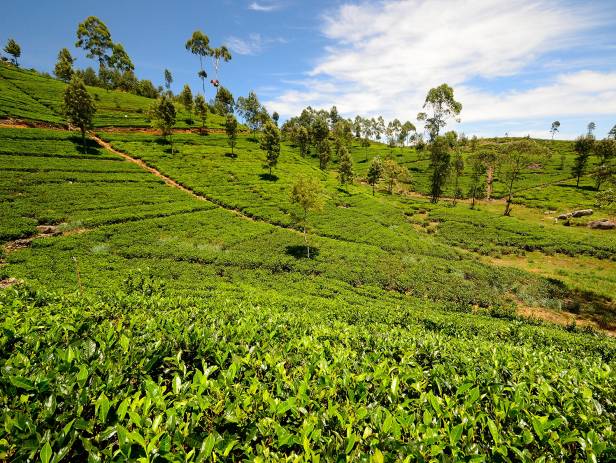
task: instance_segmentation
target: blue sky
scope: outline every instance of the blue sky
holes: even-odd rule
[[[40,1],[6,3],[0,22],[0,42],[13,36],[22,46],[21,65],[51,72],[59,49],[66,46],[78,57],[77,66],[95,65],[74,47],[76,25],[91,14],[107,23],[114,41],[121,42],[134,61],[137,75],[161,85],[165,68],[172,70],[176,92],[185,82],[198,91],[198,60],[184,50],[184,43],[195,29],[204,30],[215,47],[225,43],[232,49],[233,61],[223,64],[220,81],[238,97],[254,89],[270,111],[276,110],[286,117],[298,113],[304,106],[329,107],[334,103],[344,115],[396,117],[414,122],[428,89],[445,81],[453,86],[463,107],[460,124],[451,124],[452,129],[485,136],[509,134],[547,137],[552,120],[561,121],[561,138],[572,138],[583,132],[589,120],[597,123],[597,136],[604,136],[616,122],[616,2],[612,0],[585,2],[542,0],[498,1],[399,0],[374,2],[279,0],[234,0],[170,2],[148,1]]]

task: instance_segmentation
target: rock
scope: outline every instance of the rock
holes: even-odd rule
[[[52,225],[40,225],[36,227],[40,235],[49,236],[53,236],[57,235],[62,233],[61,232],[58,226]]]
[[[612,229],[616,229],[616,223],[613,222],[607,219],[601,219],[599,220],[593,221],[588,224],[588,227],[594,229],[608,230]]]
[[[561,220],[565,220],[570,218],[573,215],[570,213],[566,213],[562,214],[561,213],[558,217],[557,215],[557,219]]]
[[[572,212],[571,215],[573,217],[577,217],[588,216],[593,214],[593,210],[591,209],[586,209],[582,210],[577,210]]]

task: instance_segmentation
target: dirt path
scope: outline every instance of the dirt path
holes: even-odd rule
[[[126,160],[135,164],[161,179],[167,184],[182,191],[191,195],[196,198],[209,201],[209,199],[196,193],[192,190],[185,187],[156,169],[150,166],[143,161],[113,148],[110,143],[105,141],[93,134],[91,134],[91,138],[99,144],[103,148],[121,157]]]
[[[17,128],[21,129],[34,128],[53,130],[60,130],[64,131],[70,129],[67,125],[50,123],[39,121],[34,121],[8,118],[6,119],[0,119],[0,128]],[[97,131],[111,133],[136,133],[150,135],[161,135],[158,130],[148,127],[123,127],[109,126],[107,127],[96,127],[92,130]],[[194,128],[173,128],[173,134],[200,134],[203,132],[199,126]],[[221,128],[210,128],[206,127],[206,134],[225,134],[225,129]],[[239,133],[247,134],[249,131],[240,129]]]

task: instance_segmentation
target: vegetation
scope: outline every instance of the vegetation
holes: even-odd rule
[[[4,46],[4,51],[12,57],[11,59],[14,65],[18,67],[18,59],[21,55],[21,48],[17,42],[13,38],[9,38],[5,47]]]
[[[96,107],[91,97],[79,77],[73,77],[70,83],[66,88],[64,95],[64,112],[70,124],[78,127],[81,132],[84,154],[86,151],[86,130],[91,128],[93,117],[96,111]]]
[[[0,64],[0,166],[0,394],[0,461],[331,461],[610,461],[615,459],[616,342],[603,332],[615,332],[616,242],[612,231],[586,228],[588,221],[614,215],[613,139],[594,141],[587,150],[567,140],[479,139],[444,131],[442,122],[458,117],[461,107],[447,85],[430,91],[426,100],[426,143],[411,122],[380,117],[344,119],[337,109],[307,109],[283,122],[266,111],[254,92],[235,101],[230,91],[220,85],[211,107],[203,95],[173,97],[171,72],[165,72],[167,90],[155,100],[120,91],[104,72],[130,76],[132,63],[121,45],[114,43],[97,17],[84,22],[83,45],[101,63],[110,91],[84,85],[83,72],[73,71],[69,83]],[[213,58],[216,71],[225,58],[223,49],[211,49],[204,33],[195,33],[186,47],[201,59]],[[594,216],[557,220],[557,214],[593,206]],[[73,125],[80,127],[81,137],[64,126],[63,105]],[[191,129],[191,112],[201,119],[201,130]],[[581,150],[587,154],[580,171],[575,170]],[[67,70],[70,54],[58,58]]]
[[[233,157],[235,156],[234,149],[237,143],[237,130],[238,124],[236,118],[232,115],[228,113],[225,127],[225,131],[228,139],[228,143],[231,149],[231,154]]]

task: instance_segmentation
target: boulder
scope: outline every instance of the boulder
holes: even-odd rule
[[[566,213],[562,214],[561,213],[558,217],[557,215],[557,219],[561,220],[565,220],[570,218],[573,215],[570,213]]]
[[[586,209],[582,210],[577,210],[572,212],[571,215],[573,217],[577,217],[588,216],[593,214],[593,210],[591,209]]]
[[[616,229],[616,223],[613,222],[607,219],[602,219],[600,220],[593,221],[588,224],[588,228],[605,230]]]

